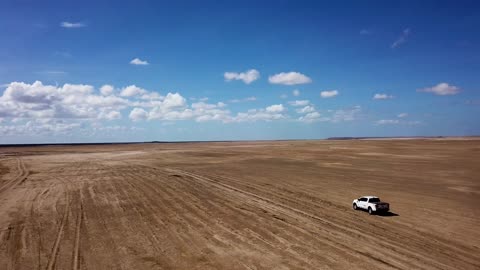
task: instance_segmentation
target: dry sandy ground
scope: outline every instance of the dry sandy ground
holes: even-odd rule
[[[480,140],[422,140],[317,141],[150,144],[95,146],[55,146],[12,148],[0,148],[0,269],[318,269],[480,269]],[[384,216],[369,216],[366,212],[352,211],[351,200],[363,195],[376,195],[391,203],[392,214]]]

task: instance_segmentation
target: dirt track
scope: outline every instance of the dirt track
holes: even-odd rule
[[[0,269],[318,269],[480,269],[480,156],[480,140],[375,140],[369,141],[331,141],[155,144],[93,146],[58,146],[19,148],[0,148]],[[377,195],[391,203],[392,215],[374,216],[351,210],[351,200],[363,195]]]

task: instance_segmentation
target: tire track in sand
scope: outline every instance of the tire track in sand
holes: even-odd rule
[[[59,245],[63,234],[65,229],[65,225],[67,221],[69,212],[70,210],[70,201],[69,194],[68,190],[65,190],[66,196],[65,201],[66,199],[66,205],[65,203],[64,211],[61,222],[59,228],[57,232],[56,238],[49,257],[47,265],[46,270],[50,270],[54,269],[55,264],[59,248]]]
[[[75,241],[74,246],[73,263],[72,270],[77,270],[79,267],[79,261],[80,245],[81,227],[83,220],[84,213],[82,196],[80,196],[80,207],[79,212],[77,216],[77,219],[75,229]]]
[[[0,187],[0,194],[9,190],[13,188],[22,182],[25,181],[29,174],[29,172],[24,163],[23,159],[19,157],[17,157],[17,169],[19,172],[18,176],[9,181]]]
[[[182,170],[169,168],[164,171],[182,174],[212,185],[218,188],[237,192],[249,200],[251,199],[255,199],[265,207],[275,212],[281,213],[284,215],[293,217],[294,219],[301,217],[314,220],[326,226],[333,228],[338,232],[347,231],[348,233],[359,234],[359,233],[344,227],[340,224],[335,224],[321,217],[305,212],[302,210],[290,207],[281,203],[275,202],[269,199],[247,191],[242,190],[224,183],[219,182],[206,177]],[[372,258],[361,252],[353,252],[357,256],[361,256],[382,264],[391,268],[398,268],[398,267],[387,261],[377,258]],[[349,248],[340,242],[332,242],[332,248]],[[446,266],[439,263],[434,263],[436,268],[445,268]],[[360,234],[369,240],[373,240],[368,235]],[[397,264],[402,260],[394,262]]]

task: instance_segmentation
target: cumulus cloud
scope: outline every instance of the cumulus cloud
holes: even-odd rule
[[[408,29],[404,29],[399,37],[392,43],[391,48],[396,48],[405,43],[406,43],[410,34],[410,29],[406,28]]]
[[[419,92],[423,92],[432,93],[436,95],[453,95],[457,94],[461,91],[459,87],[451,85],[450,85],[447,83],[440,83],[436,85],[435,86],[421,89],[416,90]]]
[[[315,108],[313,106],[307,105],[309,106],[306,106],[302,108],[296,109],[296,112],[300,114],[310,113],[315,112]]]
[[[256,70],[254,69],[250,69],[250,70],[243,72],[240,73],[236,72],[225,72],[224,74],[224,78],[226,81],[239,80],[243,81],[245,84],[249,84],[256,80],[260,77],[260,73]]]
[[[403,118],[408,116],[408,113],[401,113],[396,116],[399,118]]]
[[[97,118],[102,119],[111,120],[120,119],[121,117],[121,113],[117,111],[111,111],[107,112],[103,111],[99,114],[99,117]]]
[[[168,93],[166,97],[164,99],[162,105],[167,108],[169,108],[184,107],[186,104],[186,99],[178,93]]]
[[[196,102],[189,105],[184,97],[178,93],[168,93],[165,97],[160,100],[156,100],[145,103],[146,102],[137,102],[132,104],[144,107],[140,107],[134,108],[130,113],[129,118],[134,121],[145,120],[160,120],[165,121],[188,120],[194,120],[198,122],[213,121],[232,122],[232,117],[230,111],[224,108],[228,105],[222,102],[212,103],[207,103],[203,101]],[[149,112],[144,108],[150,108]]]
[[[297,89],[296,89],[292,91],[292,95],[295,96],[299,96],[300,95],[300,91]]]
[[[267,107],[266,110],[267,112],[274,113],[279,113],[285,111],[285,109],[283,105],[284,104],[275,104],[277,105],[272,105]]]
[[[135,65],[149,65],[149,64],[146,60],[142,60],[138,58],[134,58],[134,59],[130,61],[130,64]]]
[[[146,90],[141,88],[136,86],[137,85],[131,85],[122,89],[120,93],[120,96],[126,97],[130,97],[147,94],[149,92]]]
[[[291,101],[290,100],[289,105],[294,106],[305,106],[309,104],[311,102],[308,100],[294,100],[296,101]]]
[[[152,109],[149,113],[149,119],[168,120],[172,121],[175,120],[184,120],[193,118],[192,110],[187,108],[186,99],[178,93],[168,93],[166,97],[162,101],[158,102],[156,106],[152,108]]]
[[[327,118],[322,118],[320,113],[319,112],[313,111],[314,112],[310,112],[305,115],[298,118],[299,121],[303,122],[310,123],[318,121],[326,121],[329,119]]]
[[[105,96],[112,95],[114,92],[114,87],[111,85],[103,85],[100,89],[100,93]]]
[[[378,93],[374,95],[373,98],[373,99],[377,100],[381,100],[390,99],[394,98],[394,96],[386,94]]]
[[[129,118],[134,121],[145,120],[148,118],[148,112],[141,108],[134,108],[131,112],[130,111]]]
[[[94,94],[94,87],[89,85],[75,84],[66,84],[60,87],[49,85],[44,85],[39,80],[31,84],[20,82],[13,82],[9,84],[0,99],[0,117],[39,118],[47,119],[52,118],[98,118],[102,111],[111,110],[116,110],[124,108],[128,105],[128,101],[119,97],[113,96],[102,96]],[[111,113],[110,118],[115,117]]]
[[[273,105],[269,106],[264,109],[252,109],[245,112],[241,112],[231,119],[232,122],[247,122],[266,121],[270,121],[284,119],[288,117],[283,113],[285,110],[282,104],[277,105]]]
[[[64,28],[79,28],[86,27],[86,24],[79,22],[71,22],[63,21],[65,22],[61,22],[60,26]]]
[[[321,97],[324,98],[329,98],[337,96],[339,93],[339,91],[335,90],[332,90],[328,91],[322,91],[320,94]]]
[[[273,84],[294,85],[311,83],[312,81],[309,77],[301,73],[297,72],[283,72],[270,76],[269,78],[269,82]]]
[[[301,122],[309,123],[318,122],[326,122],[335,123],[348,121],[352,121],[356,120],[361,112],[361,106],[355,106],[350,108],[346,108],[334,110],[327,110],[321,113],[322,112],[317,111],[313,105],[308,105],[295,111],[299,114],[303,114],[297,120]]]
[[[227,106],[224,102],[219,102],[215,104],[210,104],[202,102],[198,102],[200,103],[195,103],[191,106],[193,110],[192,114],[196,122],[214,121],[231,122],[230,110],[223,109]]]
[[[157,120],[164,121],[189,120],[200,122],[211,121],[218,121],[226,123],[264,121],[272,121],[284,119],[288,119],[287,108],[282,104],[275,104],[261,108],[232,113],[225,102],[208,103],[205,97],[191,104],[178,92],[170,92],[163,96],[156,92],[146,90],[140,87],[133,85],[122,88],[116,88],[111,85],[104,85],[97,90],[94,86],[83,84],[45,85],[39,81],[33,83],[13,82],[8,84],[0,97],[0,117],[2,124],[2,134],[12,134],[26,132],[36,135],[35,131],[56,132],[67,132],[75,129],[75,134],[86,135],[76,131],[91,129],[97,130],[97,125],[105,121],[121,119],[123,110],[129,109],[128,118],[132,121],[148,120],[153,121]],[[307,114],[315,112],[313,106],[308,106],[309,102],[300,100],[290,104],[299,106],[298,113]],[[256,97],[247,97],[240,101],[254,101]],[[91,122],[91,127],[83,129],[86,124]],[[316,114],[311,114],[304,119],[311,118]]]

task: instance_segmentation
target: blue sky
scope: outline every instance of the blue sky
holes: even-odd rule
[[[208,1],[137,1],[126,3],[91,1],[1,1],[0,9],[0,143],[85,142],[117,141],[186,140],[303,139],[349,136],[479,135],[480,131],[480,4],[475,1],[426,1],[397,3],[381,1],[324,2],[320,1]]]

